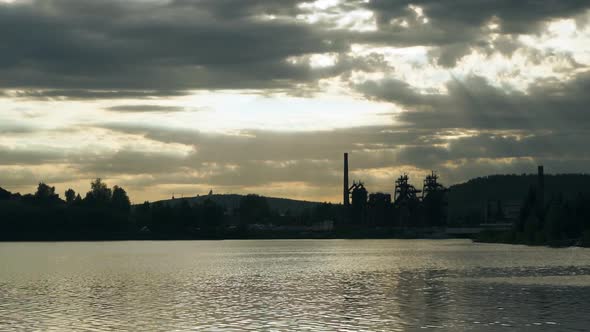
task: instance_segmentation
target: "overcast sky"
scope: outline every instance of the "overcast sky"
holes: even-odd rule
[[[68,186],[85,194],[92,178],[101,177],[110,185],[122,185],[136,202],[208,193],[256,193],[274,196],[338,202],[341,198],[342,152],[350,152],[351,178],[364,180],[369,191],[392,191],[395,178],[405,171],[417,185],[427,171],[437,170],[446,185],[489,174],[534,172],[536,164],[544,164],[548,173],[589,172],[590,161],[590,0],[374,0],[307,0],[0,0],[0,187],[25,193],[34,191],[39,180],[56,186],[61,195]]]

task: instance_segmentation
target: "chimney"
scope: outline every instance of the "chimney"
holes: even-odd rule
[[[348,168],[348,153],[344,153],[344,165],[343,186],[343,205],[348,207],[350,203],[349,198],[349,189]]]
[[[539,206],[540,209],[542,209],[544,205],[544,169],[542,165],[541,165],[539,166],[538,167],[538,174],[537,195],[537,199]]]

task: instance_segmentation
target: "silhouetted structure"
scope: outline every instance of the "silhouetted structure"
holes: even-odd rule
[[[378,226],[378,227],[391,226],[393,223],[392,204],[391,195],[386,193],[373,193],[369,195],[368,204],[368,221],[369,225]]]
[[[446,193],[448,189],[438,182],[438,175],[433,171],[426,177],[423,184],[422,197],[423,219],[422,224],[429,226],[442,226],[446,225],[447,217],[447,209],[448,203],[446,197]]]
[[[397,179],[395,183],[393,204],[390,194],[380,193],[374,193],[369,196],[363,183],[359,181],[348,187],[348,154],[344,153],[344,191],[343,204],[348,212],[350,224],[365,225],[381,227],[389,227],[400,226],[407,227],[442,226],[446,224],[447,218],[447,204],[446,193],[448,189],[438,182],[438,176],[434,171],[424,179],[423,190],[419,190],[409,183],[409,176],[405,173]],[[352,208],[347,204],[352,195]]]
[[[350,205],[349,195],[350,195],[349,183],[348,172],[348,153],[344,153],[344,160],[343,181],[343,205],[347,207]]]
[[[365,224],[367,215],[367,203],[368,193],[361,181],[353,181],[353,184],[350,188],[352,199],[352,213],[353,219],[355,223]]]
[[[416,189],[413,185],[409,184],[409,178],[406,173],[404,174],[395,181],[394,196],[394,207],[396,222],[397,226],[420,226],[419,222],[420,218],[418,215],[419,213],[419,200],[417,194],[421,192]]]
[[[382,193],[378,192],[379,193],[373,193],[369,195],[369,199],[368,201],[370,206],[377,206],[381,205],[385,206],[386,205],[390,205],[392,202],[391,198],[391,194]]]
[[[435,195],[441,192],[446,192],[448,189],[443,186],[442,184],[438,183],[438,175],[433,171],[432,170],[431,174],[426,177],[423,184],[422,197],[422,199],[432,194]]]
[[[413,185],[409,184],[409,178],[406,173],[397,179],[395,183],[394,196],[394,203],[399,205],[406,203],[410,201],[417,201],[418,199],[417,194],[421,192],[416,189]]]
[[[537,209],[539,210],[539,214],[544,208],[545,198],[544,167],[541,165],[538,166],[537,183]]]

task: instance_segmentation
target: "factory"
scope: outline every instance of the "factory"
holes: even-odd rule
[[[373,193],[369,194],[362,181],[354,181],[350,186],[349,177],[348,153],[344,153],[343,178],[343,204],[346,209],[349,223],[359,225],[381,227],[422,227],[445,226],[447,219],[447,206],[446,193],[448,189],[438,182],[438,176],[434,171],[424,179],[422,190],[418,189],[409,182],[408,174],[402,174],[393,185],[393,201],[390,193]]]

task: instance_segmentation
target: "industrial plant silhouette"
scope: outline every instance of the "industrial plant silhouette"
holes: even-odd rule
[[[349,186],[349,154],[344,152],[343,183],[343,205],[347,212],[350,223],[355,224],[378,226],[396,226],[409,227],[432,226],[444,226],[446,222],[446,210],[447,206],[446,193],[448,189],[438,182],[438,177],[434,171],[424,179],[422,191],[417,189],[409,183],[409,178],[407,174],[401,175],[395,182],[393,202],[391,194],[378,192],[369,194],[362,181],[355,181]]]

